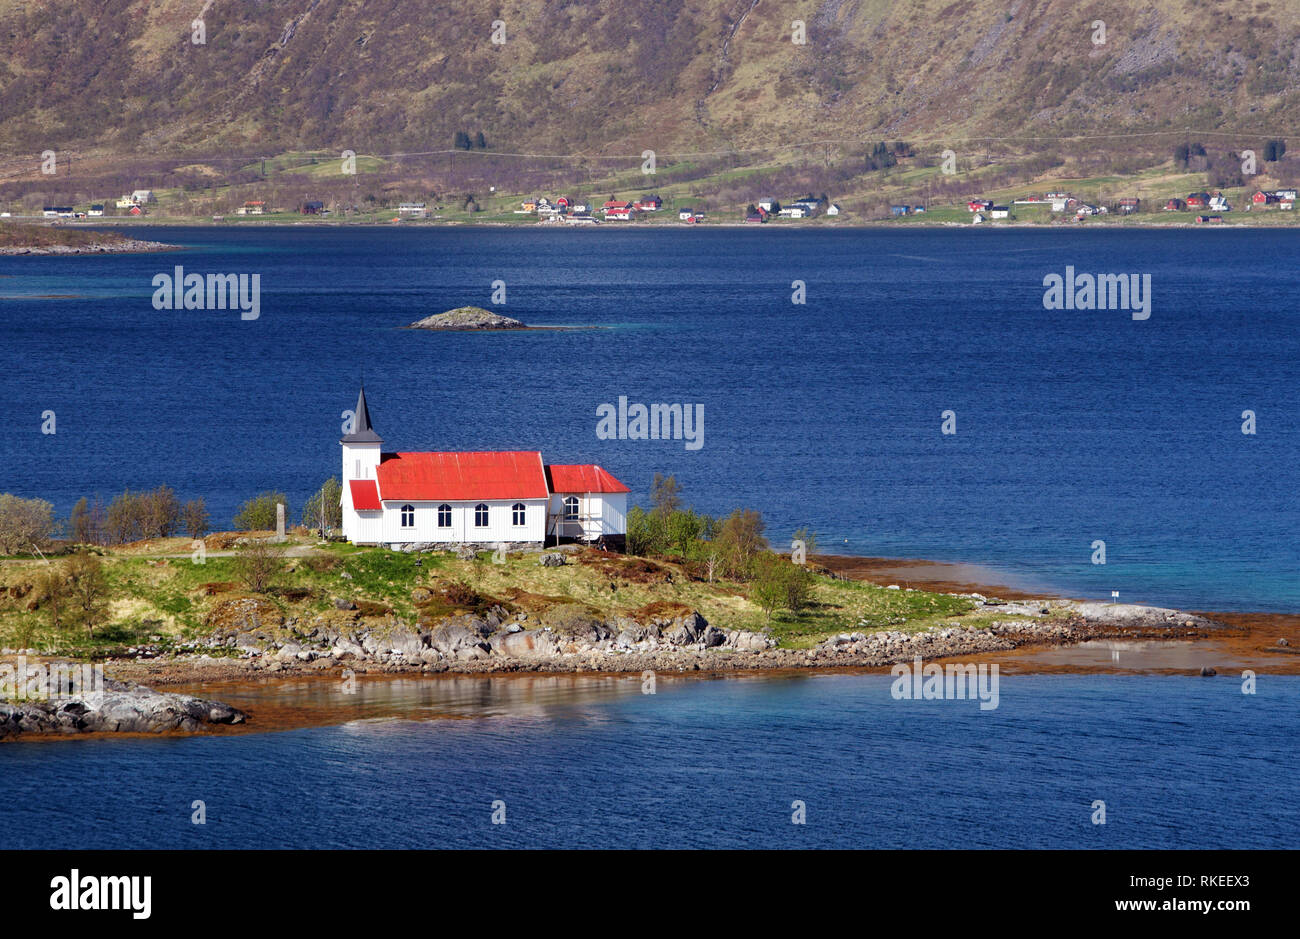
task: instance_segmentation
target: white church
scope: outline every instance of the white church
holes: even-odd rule
[[[353,543],[405,548],[426,545],[474,544],[478,545],[557,544],[563,541],[596,542],[621,549],[625,544],[628,488],[597,464],[545,464],[539,451],[473,452],[383,452],[383,441],[373,428],[363,387],[358,399],[352,432],[342,438],[342,523],[344,536]]]

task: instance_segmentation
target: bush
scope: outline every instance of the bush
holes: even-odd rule
[[[88,636],[93,637],[95,627],[103,620],[107,607],[107,581],[104,574],[102,560],[97,556],[83,551],[73,555],[64,562],[64,573],[67,587],[68,609],[71,621],[86,628]]]
[[[181,509],[181,522],[184,529],[191,538],[197,539],[203,536],[209,529],[209,516],[206,510],[205,501],[202,497],[187,501]]]
[[[290,514],[288,499],[282,492],[268,491],[260,494],[242,504],[233,519],[234,527],[239,530],[275,530],[277,519],[276,504],[283,504],[285,508],[286,524]]]
[[[51,503],[38,499],[24,499],[6,493],[0,495],[0,553],[13,554],[19,551],[45,548],[49,543],[54,531],[54,519]]]
[[[114,498],[108,506],[104,523],[105,533],[110,542],[118,544],[148,539],[170,537],[181,528],[182,508],[174,491],[166,485],[162,485],[153,490],[136,493],[128,490]]]
[[[237,577],[249,590],[255,593],[265,593],[269,591],[283,571],[284,546],[266,539],[259,539],[248,543],[239,549],[234,560],[234,570]]]
[[[760,512],[750,509],[736,509],[722,523],[715,538],[715,543],[729,574],[734,577],[743,578],[750,576],[752,564],[758,553],[767,549],[768,543],[763,534],[765,526]]]
[[[341,485],[337,478],[331,477],[322,486],[304,505],[302,516],[302,524],[309,529],[319,531],[323,536],[330,531],[342,527]]]

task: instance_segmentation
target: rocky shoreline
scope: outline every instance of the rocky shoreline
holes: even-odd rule
[[[483,616],[461,615],[421,629],[394,620],[384,628],[345,625],[335,618],[270,627],[235,628],[215,633],[206,643],[192,644],[177,658],[154,658],[150,649],[136,650],[137,659],[109,663],[116,673],[132,672],[155,683],[188,683],[253,677],[336,674],[402,674],[619,673],[653,671],[696,672],[889,666],[921,656],[927,660],[1008,651],[1024,647],[1068,645],[1102,638],[1165,639],[1205,637],[1227,627],[1201,616],[1156,607],[1054,600],[1010,602],[976,596],[984,609],[1016,619],[999,619],[984,627],[940,627],[912,633],[896,630],[843,632],[809,648],[777,648],[774,640],[759,633],[718,629],[695,611],[638,622],[622,616],[608,621],[584,616],[549,625],[528,622],[526,615],[512,615],[498,608]],[[245,616],[259,615],[252,601],[232,601],[249,603]]]
[[[66,255],[86,255],[120,253],[136,253],[181,250],[179,246],[156,242],[133,239],[99,241],[77,245],[7,246],[0,247],[0,256],[43,256]]]

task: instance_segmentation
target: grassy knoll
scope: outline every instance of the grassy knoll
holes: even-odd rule
[[[382,628],[398,619],[426,627],[451,614],[485,611],[495,605],[529,614],[529,623],[543,622],[560,607],[607,619],[622,615],[644,621],[696,610],[717,627],[767,631],[785,647],[803,648],[841,631],[888,629],[916,631],[943,624],[985,625],[990,619],[967,598],[909,590],[895,590],[814,573],[809,601],[799,614],[780,609],[768,616],[751,597],[753,585],[725,580],[710,581],[696,565],[583,550],[561,567],[542,567],[536,554],[512,554],[499,564],[487,553],[465,561],[450,553],[412,554],[292,537],[278,575],[266,591],[254,594],[241,580],[239,559],[228,535],[210,536],[203,564],[192,561],[188,539],[171,539],[104,550],[106,609],[93,634],[67,624],[55,625],[50,602],[41,595],[40,576],[64,561],[17,558],[0,559],[0,646],[48,649],[64,654],[106,655],[143,642],[174,648],[230,625],[231,601],[252,600],[271,624],[292,618],[303,624],[319,617]],[[335,599],[351,601],[357,609],[340,612]]]

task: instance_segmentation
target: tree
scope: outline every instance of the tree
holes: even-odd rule
[[[1277,162],[1282,158],[1286,151],[1286,140],[1278,139],[1266,141],[1264,158],[1266,162]]]
[[[233,520],[234,528],[241,530],[275,530],[277,521],[276,503],[285,505],[286,521],[290,516],[288,499],[283,493],[276,491],[267,491],[259,494],[241,505]]]
[[[670,475],[666,477],[659,473],[655,473],[650,492],[650,499],[653,513],[665,521],[674,512],[679,510],[681,506],[680,488],[674,476]]]
[[[674,511],[668,518],[665,534],[668,543],[684,557],[689,557],[695,553],[694,549],[698,543],[704,528],[703,520],[692,509]]]
[[[735,509],[722,524],[715,539],[716,544],[730,573],[737,578],[749,576],[755,556],[767,548],[767,541],[763,534],[765,525],[759,512],[751,509]]]
[[[64,603],[67,592],[67,586],[61,568],[49,565],[39,572],[35,579],[33,598],[49,618],[51,628],[56,630],[62,627],[63,621]]]
[[[319,531],[323,538],[330,530],[342,528],[341,484],[337,478],[331,477],[322,486],[304,505],[302,522],[305,527]]]
[[[68,535],[73,542],[79,544],[86,544],[97,543],[99,535],[94,511],[89,504],[87,498],[82,497],[74,506],[69,515],[67,530]]]
[[[209,516],[206,510],[205,499],[201,497],[186,502],[181,510],[181,524],[190,538],[195,539],[202,537],[209,529]]]
[[[765,613],[769,624],[773,612],[785,602],[786,596],[785,574],[781,569],[783,562],[776,556],[769,553],[762,554],[755,565],[755,575],[750,597]]]
[[[166,485],[162,485],[143,495],[141,507],[141,526],[144,538],[168,538],[179,529],[181,517],[181,505],[174,491]]]
[[[626,518],[626,545],[628,553],[638,556],[646,556],[652,553],[654,547],[653,540],[653,532],[648,514],[640,505],[634,505],[628,512]]]
[[[480,130],[475,134],[474,145],[479,149],[486,149],[487,145],[483,132]]]
[[[29,551],[46,547],[52,537],[54,528],[53,504],[41,499],[23,499],[8,493],[0,494],[0,552],[11,554],[24,550]]]
[[[462,130],[457,130],[454,136],[454,147],[457,149],[469,150],[472,146],[471,140],[468,134]]]
[[[107,582],[104,573],[102,560],[95,555],[82,551],[69,557],[64,564],[64,573],[67,585],[70,615],[73,621],[86,628],[88,636],[93,637],[93,629],[103,619],[106,608]]]
[[[258,539],[249,542],[239,549],[234,560],[234,568],[237,578],[253,593],[264,593],[268,591],[282,572],[285,548],[281,545],[267,539]]]

